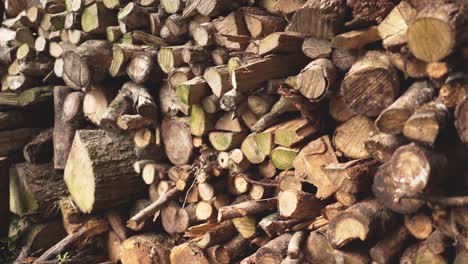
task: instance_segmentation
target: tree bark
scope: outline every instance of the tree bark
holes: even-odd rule
[[[97,83],[103,80],[111,64],[112,57],[111,46],[109,42],[101,40],[89,40],[80,45],[77,49],[65,52],[63,55],[64,67],[64,80],[69,87],[79,90],[82,89],[88,89],[91,83]]]

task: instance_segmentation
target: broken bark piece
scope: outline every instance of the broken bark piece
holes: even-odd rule
[[[318,101],[322,99],[335,84],[337,75],[337,71],[335,67],[330,60],[326,59],[317,59],[308,64],[301,72],[296,78],[294,87],[293,88],[297,90],[304,96],[310,100],[314,101]]]
[[[370,153],[365,149],[365,142],[369,139],[369,135],[376,133],[376,128],[373,122],[369,118],[360,115],[355,117],[340,125],[335,131],[333,138],[333,143],[337,150],[347,157],[356,159],[369,157]]]
[[[461,8],[459,4],[454,3],[450,4],[429,5],[419,12],[417,16],[408,27],[407,31],[408,45],[412,53],[417,58],[426,62],[430,62],[439,61],[451,54],[456,47],[467,39],[467,35],[462,33],[460,30],[466,23],[466,12],[465,8]],[[425,39],[420,37],[425,35]]]
[[[416,110],[409,118],[406,122],[403,131],[404,135],[409,139],[413,140],[417,142],[424,143],[429,145],[433,145],[437,139],[439,135],[447,124],[449,117],[448,108],[443,104],[439,102],[434,101],[425,104],[416,109]]]
[[[393,218],[394,214],[387,210],[375,200],[366,200],[358,203],[350,207],[336,217],[330,220],[327,235],[331,243],[335,247],[340,248],[347,244],[353,240],[359,239],[362,241],[366,241],[373,235],[377,234],[379,229],[380,230],[386,227]]]
[[[281,216],[284,217],[300,219],[308,218],[312,218],[320,214],[321,202],[312,194],[300,191],[290,190],[286,190],[278,193],[278,210]]]
[[[345,5],[343,1],[331,0],[323,0],[317,1],[313,0],[309,0],[300,8],[295,12],[286,30],[287,31],[300,33],[306,36],[310,36],[320,38],[331,39],[341,31],[343,26],[343,21],[345,10]]]
[[[375,123],[380,132],[388,134],[397,134],[401,133],[406,122],[410,117],[414,111],[422,105],[432,100],[436,92],[436,87],[432,83],[425,81],[427,82],[417,82],[411,85],[406,92],[402,95],[386,109],[380,114]]]
[[[366,55],[357,61],[346,75],[341,86],[341,94],[346,103],[355,113],[373,117],[378,115],[386,108],[391,105],[397,96],[400,87],[396,70],[392,66],[388,56],[381,52],[375,51],[368,51]]]
[[[68,51],[63,54],[64,70],[64,80],[70,87],[78,90],[83,88],[87,89],[91,83],[97,83],[103,80],[111,64],[112,54],[110,44],[109,42],[101,40],[88,40],[82,44],[75,50]]]
[[[335,155],[333,147],[328,136],[324,136],[311,142],[300,151],[293,163],[295,170],[295,176],[303,181],[309,182],[317,187],[316,198],[323,199],[329,197],[336,191],[338,186],[331,182],[327,176],[322,170],[323,165],[338,163],[337,157]]]
[[[70,151],[70,155],[65,169],[64,178],[73,199],[82,212],[87,212],[101,210],[110,204],[118,205],[125,202],[134,197],[138,197],[146,187],[139,176],[134,171],[132,166],[135,161],[135,157],[133,153],[133,144],[130,139],[119,135],[110,134],[102,130],[79,130],[75,136],[74,142]],[[125,188],[108,188],[116,185],[114,184],[125,186]],[[114,155],[115,159],[110,160],[105,158],[109,155]],[[110,181],[115,183],[109,186]]]

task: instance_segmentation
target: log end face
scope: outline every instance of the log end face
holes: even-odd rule
[[[398,134],[402,132],[404,127],[404,123],[409,119],[412,113],[409,109],[390,109],[383,112],[375,122],[376,125],[379,131],[386,134]]]
[[[347,244],[353,240],[360,239],[361,241],[365,241],[370,230],[359,220],[345,214],[343,214],[341,218],[331,222],[328,231],[328,238],[330,242],[335,248],[339,248]]]
[[[65,169],[64,174],[64,179],[73,200],[82,212],[86,213],[90,213],[92,210],[94,202],[95,183],[94,174],[92,166],[92,161],[88,155],[85,144],[81,141],[79,133],[76,133]]]
[[[298,200],[294,190],[286,190],[279,193],[278,198],[278,209],[282,217],[290,217],[297,210]]]
[[[63,69],[64,79],[66,81],[67,85],[73,87],[71,88],[80,89],[84,87],[88,87],[90,83],[90,71],[86,61],[82,59],[79,55],[72,52],[66,52],[63,56],[64,65]]]
[[[442,60],[451,53],[455,45],[455,39],[456,39],[454,30],[448,23],[436,18],[422,17],[415,20],[410,26],[407,31],[408,45],[413,55],[417,58],[426,62],[433,62]]]
[[[396,150],[392,157],[392,166],[391,168],[394,182],[397,187],[396,191],[398,196],[401,196],[397,193],[404,195],[416,195],[423,191],[428,183],[431,171],[430,165],[423,150],[419,147],[413,144],[403,146]]]

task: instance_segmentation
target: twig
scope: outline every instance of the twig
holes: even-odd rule
[[[164,194],[159,197],[158,200],[155,201],[132,217],[127,223],[127,227],[128,227],[133,230],[137,230],[138,226],[152,216],[159,210],[177,194],[180,192],[177,188],[173,187],[173,188]]]

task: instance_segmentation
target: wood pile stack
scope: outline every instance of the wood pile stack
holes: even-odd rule
[[[347,0],[5,0],[1,5],[0,54],[1,93],[0,100],[0,202],[0,233],[20,234],[24,245],[16,263],[212,263],[467,263],[468,251],[468,79],[465,66],[468,61],[468,7],[465,1],[449,0]],[[26,227],[8,226],[8,211],[28,221]]]

